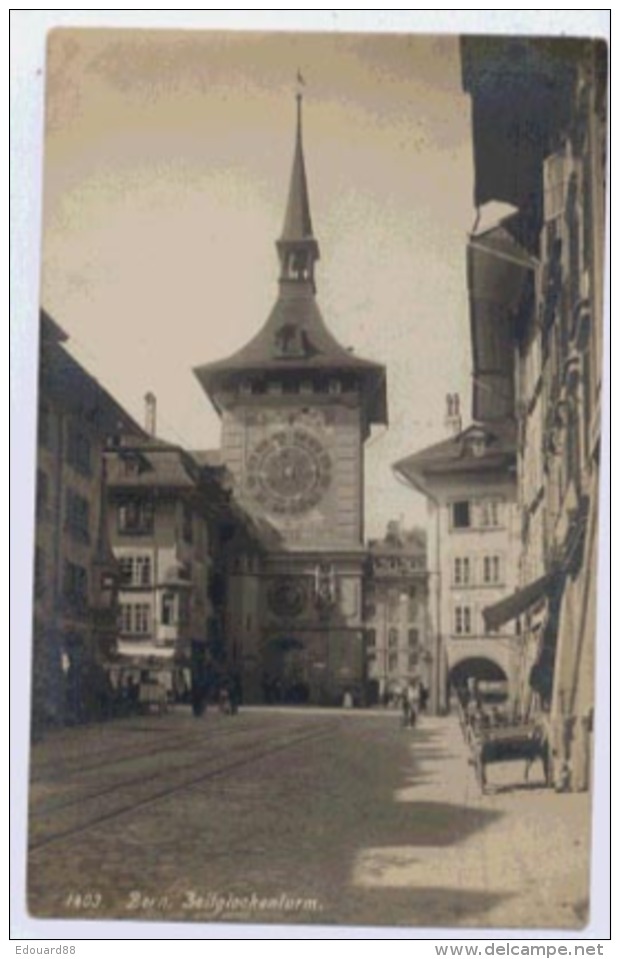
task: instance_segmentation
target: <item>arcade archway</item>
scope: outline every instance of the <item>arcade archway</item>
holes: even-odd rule
[[[490,701],[503,702],[508,698],[508,678],[503,668],[493,660],[485,657],[471,657],[459,661],[450,670],[448,676],[448,692],[457,696],[463,704],[467,701],[474,689],[483,698]]]

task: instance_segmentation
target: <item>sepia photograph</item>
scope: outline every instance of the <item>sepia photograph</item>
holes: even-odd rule
[[[608,752],[609,728],[599,676],[610,654],[599,616],[607,614],[609,570],[599,537],[609,513],[598,482],[609,452],[603,435],[607,241],[608,47],[605,36],[111,27],[61,26],[46,34],[40,272],[36,315],[22,315],[36,349],[35,445],[29,634],[18,636],[30,683],[24,722],[27,760],[24,910],[30,919],[105,923],[189,924],[198,938],[207,926],[367,927],[423,930],[579,936],[592,921],[594,794],[607,786],[594,775],[595,748]]]

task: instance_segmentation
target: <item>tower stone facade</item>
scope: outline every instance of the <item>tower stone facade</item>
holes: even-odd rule
[[[340,701],[348,692],[353,700],[363,698],[365,663],[362,623],[362,579],[364,564],[364,529],[363,448],[372,424],[387,422],[385,369],[380,365],[360,358],[337,342],[328,329],[316,303],[315,267],[320,249],[313,233],[302,142],[301,99],[298,95],[295,149],[284,227],[276,246],[281,267],[277,300],[264,325],[248,344],[227,359],[201,366],[194,372],[222,419],[222,457],[234,480],[235,494],[252,513],[275,529],[277,544],[270,543],[260,581],[259,663],[261,692],[265,699],[324,702]],[[245,677],[255,687],[256,675]]]

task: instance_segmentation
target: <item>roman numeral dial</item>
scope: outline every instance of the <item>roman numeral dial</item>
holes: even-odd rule
[[[330,456],[316,437],[306,430],[295,429],[280,431],[261,441],[252,452],[247,463],[247,488],[252,497],[272,513],[295,515],[303,514],[319,503],[330,484],[332,466]]]

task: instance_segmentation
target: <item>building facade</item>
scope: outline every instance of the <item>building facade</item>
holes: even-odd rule
[[[222,457],[234,480],[235,495],[252,514],[275,529],[279,541],[268,550],[259,586],[261,681],[265,698],[318,702],[339,702],[346,691],[361,699],[365,668],[362,605],[362,585],[365,557],[364,536],[363,446],[373,424],[387,421],[385,371],[379,364],[364,360],[340,345],[330,333],[316,303],[315,267],[320,251],[313,233],[302,144],[301,100],[298,96],[295,151],[283,232],[276,245],[280,263],[279,296],[265,324],[249,343],[229,358],[197,368],[196,375],[222,419]]]
[[[432,637],[430,645],[430,707],[439,714],[447,708],[450,692],[461,693],[471,678],[481,683],[502,683],[510,701],[515,701],[516,652],[513,624],[489,632],[482,617],[484,608],[514,590],[516,583],[516,557],[519,533],[516,498],[514,429],[509,422],[497,422],[492,429],[483,424],[475,424],[443,441],[407,457],[394,465],[395,472],[426,498],[428,510],[428,557],[429,611]]]
[[[383,539],[370,541],[366,575],[364,585],[364,609],[368,687],[368,701],[385,703],[399,695],[411,683],[418,681],[431,690],[428,609],[428,577],[426,559],[426,537],[423,530],[405,530],[398,522],[389,523],[386,535]]]
[[[171,657],[177,652],[189,656],[192,639],[207,639],[207,622],[213,614],[208,592],[210,560],[208,519],[200,497],[201,471],[193,459],[182,449],[147,437],[142,443],[120,441],[121,445],[107,453],[109,517],[109,536],[120,571],[120,610],[118,651],[123,655]]]
[[[120,570],[118,642],[109,663],[119,668],[133,666],[158,670],[160,681],[173,694],[175,683],[184,683],[180,671],[185,670],[185,684],[216,688],[225,675],[239,671],[242,648],[249,657],[257,626],[256,581],[260,566],[260,536],[246,516],[231,499],[223,471],[200,452],[192,454],[177,446],[148,437],[139,440],[124,438],[106,453],[108,485],[108,535]]]
[[[142,430],[86,370],[70,356],[64,345],[68,337],[43,310],[41,314],[36,503],[33,651],[32,721],[35,736],[48,724],[80,721],[100,715],[104,662],[116,639],[116,593],[117,571],[108,541],[105,520],[105,477],[103,450],[110,437],[122,431],[136,435]]]
[[[517,424],[517,494],[521,517],[518,591],[506,601],[491,605],[484,613],[490,627],[514,622],[521,637],[520,706],[523,714],[542,716],[548,724],[556,788],[581,790],[589,785],[593,720],[597,541],[605,242],[605,209],[607,50],[602,42],[581,40],[467,39],[462,42],[464,87],[472,99],[476,205],[497,201],[510,204],[514,212],[494,229],[469,241],[470,311],[476,380],[487,387],[500,383]],[[481,389],[477,394],[481,414],[492,420],[494,412]]]

